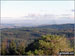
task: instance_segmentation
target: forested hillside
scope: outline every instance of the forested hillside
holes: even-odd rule
[[[5,29],[2,29],[1,31],[1,35],[2,39],[4,39],[9,38],[7,39],[13,38],[18,39],[29,40],[33,40],[39,38],[43,35],[51,34],[56,35],[63,35],[67,37],[68,38],[73,38],[74,36],[74,24],[64,24],[62,25],[48,25],[44,26],[32,27],[27,27],[17,28],[13,28],[7,29],[9,28]]]
[[[12,50],[12,46],[13,44],[11,45],[10,44],[13,39],[15,41],[12,43],[14,43],[14,46],[18,46],[20,42],[21,43],[24,45],[21,47],[19,47],[17,48],[22,48],[23,46],[23,48],[27,47],[26,48],[25,50],[24,49],[20,50],[17,51],[22,52],[20,51],[26,51],[26,53],[22,53],[24,52],[20,53],[16,53],[16,51],[14,51],[15,53],[13,54],[36,54],[34,55],[39,54],[38,52],[40,52],[42,55],[43,53],[44,55],[44,53],[44,49],[39,49],[44,47],[42,46],[38,46],[41,45],[42,41],[43,42],[43,45],[47,45],[48,46],[44,46],[45,48],[50,45],[52,46],[52,44],[50,44],[46,43],[46,38],[47,36],[45,35],[52,35],[50,36],[49,37],[51,37],[52,40],[55,41],[57,40],[55,39],[59,40],[60,38],[58,37],[61,37],[62,38],[60,42],[62,42],[64,38],[63,37],[67,38],[66,39],[65,41],[69,42],[70,40],[70,46],[68,46],[73,48],[74,46],[74,24],[63,24],[59,25],[49,25],[34,27],[28,27],[14,28],[9,28],[1,29],[1,36],[0,34],[2,42],[2,43],[6,42],[5,43],[7,42],[7,44],[5,44],[2,45],[5,46],[7,45],[11,47],[8,48],[11,49],[11,50],[8,51],[11,51]],[[57,49],[56,48],[56,52],[52,52],[54,53],[51,52],[50,54],[49,51],[51,50],[46,50],[49,52],[47,53],[45,53],[46,54],[48,55],[51,54],[57,54],[55,53],[57,52],[60,50]],[[32,45],[34,46],[31,46],[35,48],[32,50],[31,49],[33,48],[28,48]],[[44,36],[42,35],[46,36],[45,38],[45,40],[41,37]],[[36,42],[37,43],[39,43],[37,48]],[[7,48],[5,47],[3,47],[3,49],[4,51],[4,48]],[[63,47],[66,48],[67,48],[67,46]],[[4,55],[6,52],[3,52]],[[7,54],[11,54],[12,52],[11,53],[7,53]],[[37,40],[37,42],[34,41]],[[62,47],[58,48],[60,49]],[[71,50],[73,49],[68,49]],[[42,38],[42,40],[40,39]],[[58,45],[57,47],[59,47]],[[57,43],[56,44],[57,46]],[[66,43],[65,44],[66,46]]]

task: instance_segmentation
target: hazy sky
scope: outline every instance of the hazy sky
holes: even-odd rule
[[[74,13],[70,10],[74,10],[74,1],[1,1],[1,17],[20,17],[30,14],[37,14],[35,15],[42,14],[54,14],[58,15],[63,14],[72,14]]]
[[[59,23],[70,23],[74,22],[74,10],[75,12],[74,7],[74,1],[1,1],[1,22],[4,23],[12,23],[16,24],[14,23],[20,24],[18,23],[23,24],[44,24]]]

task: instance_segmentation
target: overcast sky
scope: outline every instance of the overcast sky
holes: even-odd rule
[[[2,20],[8,20],[6,21],[15,20],[29,20],[27,19],[31,20],[32,19],[33,20],[38,18],[40,23],[40,18],[42,22],[43,18],[42,20],[43,17],[45,21],[47,19],[48,20],[53,18],[54,19],[59,19],[60,18],[65,20],[67,18],[74,19],[74,1],[1,1],[1,16]],[[29,17],[26,17],[27,16]]]

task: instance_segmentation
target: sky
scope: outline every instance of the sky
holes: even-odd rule
[[[10,21],[9,18],[12,20],[20,20],[24,19],[22,20],[27,19],[25,20],[29,19],[30,19],[30,20],[35,18],[36,19],[38,17],[40,17],[41,20],[41,18],[46,16],[48,20],[49,19],[51,18],[49,17],[53,18],[50,16],[56,17],[55,20],[57,17],[57,20],[59,16],[59,18],[62,17],[62,18],[66,17],[64,18],[68,17],[69,19],[69,17],[73,19],[74,19],[74,1],[1,1],[1,16],[2,20],[5,20]],[[30,16],[28,18],[25,16]],[[44,19],[46,19],[45,17]]]
[[[60,14],[72,14],[71,10],[75,9],[74,8],[74,1],[2,1],[1,4],[1,17],[19,17],[24,16],[30,14],[58,14],[56,15]],[[67,13],[65,13],[65,12],[66,12]]]

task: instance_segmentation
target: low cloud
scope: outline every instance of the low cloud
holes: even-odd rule
[[[68,14],[56,15],[50,14],[38,15],[32,14],[34,15],[30,14],[32,15],[25,16],[18,18],[11,18],[13,19],[9,18],[2,18],[2,23],[14,24],[27,25],[25,26],[30,25],[28,26],[32,25],[30,26],[34,25],[38,25],[49,24],[57,24],[70,23],[74,23],[74,18],[70,16],[72,15]]]

